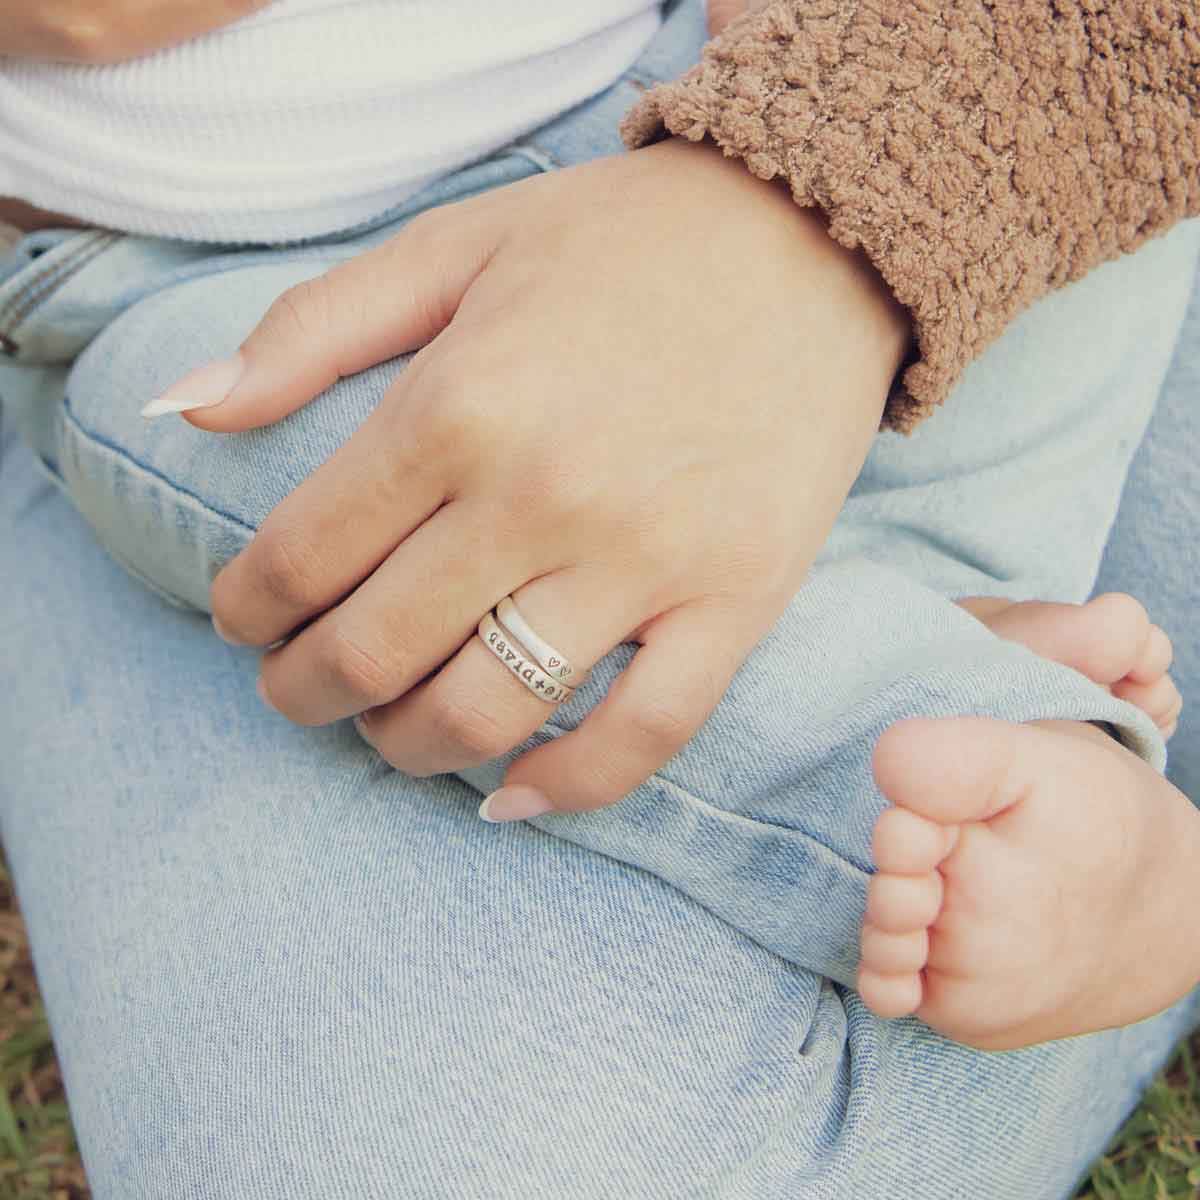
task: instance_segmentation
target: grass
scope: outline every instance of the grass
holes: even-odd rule
[[[0,862],[0,1179],[0,1200],[87,1200],[90,1194],[77,1154],[49,1031],[38,993],[23,927],[5,868]],[[1171,1065],[1156,1079],[1141,1105],[1091,1172],[1090,1179],[1078,1193],[1079,1200],[1196,1200],[1200,1195],[1200,1039],[1199,1035],[1182,1048]]]
[[[83,1200],[90,1195],[75,1148],[68,1112],[46,1019],[37,989],[22,921],[17,911],[7,871],[0,862],[0,1200]]]
[[[1155,1080],[1141,1103],[1105,1154],[1094,1166],[1088,1183],[1078,1194],[1088,1200],[1193,1200],[1200,1195],[1200,1035],[1183,1045],[1170,1066]]]

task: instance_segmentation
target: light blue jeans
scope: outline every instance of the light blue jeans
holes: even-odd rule
[[[900,717],[974,712],[1018,720],[1052,717],[1112,720],[1129,745],[1160,764],[1163,750],[1148,720],[1075,675],[997,639],[947,600],[968,593],[1083,599],[1092,588],[1124,478],[1172,359],[1195,269],[1197,232],[1188,226],[1036,306],[968,373],[951,405],[910,439],[881,436],[810,582],[740,673],[713,719],[666,769],[613,810],[496,828],[475,819],[478,791],[498,781],[502,763],[456,778],[413,780],[387,769],[347,725],[304,731],[265,710],[254,695],[255,655],[218,643],[202,615],[208,581],[278,500],[351,433],[404,363],[398,360],[347,380],[272,430],[214,439],[176,420],[142,423],[139,405],[190,367],[231,350],[278,292],[386,235],[419,208],[616,150],[615,122],[639,87],[686,66],[702,41],[701,5],[687,0],[627,80],[521,145],[460,173],[377,225],[322,244],[268,248],[188,246],[94,232],[32,234],[0,268],[1,393],[6,421],[1,462],[0,813],[94,1191],[100,1200],[170,1198],[702,1198],[1064,1197],[1198,1012],[1195,998],[1137,1027],[999,1056],[951,1045],[914,1021],[879,1022],[851,991],[873,821],[883,807],[868,762],[877,734]],[[1181,557],[1175,545],[1109,580],[1155,602]],[[619,650],[539,738],[575,725],[629,657]],[[1136,494],[1178,499],[1149,448]],[[1151,445],[1192,436],[1168,423]],[[178,607],[135,583],[113,557]]]

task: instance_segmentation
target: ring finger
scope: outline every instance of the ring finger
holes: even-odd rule
[[[516,676],[479,637],[472,637],[437,674],[392,703],[361,715],[359,730],[389,763],[411,775],[423,776],[462,769],[498,758],[526,740],[547,721],[555,708]],[[571,568],[533,580],[512,595],[526,621],[582,675],[645,618],[644,606],[612,586],[611,576],[600,582],[595,569]]]
[[[264,700],[296,724],[325,725],[397,699],[457,652],[473,631],[480,612],[492,602],[497,588],[509,587],[535,570],[536,560],[520,548],[515,536],[492,534],[484,524],[481,507],[465,500],[448,504],[411,535],[354,592],[280,648],[268,651],[261,660],[260,687]]]

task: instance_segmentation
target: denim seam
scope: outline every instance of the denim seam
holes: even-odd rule
[[[512,145],[509,149],[531,159],[542,169],[547,169],[538,159],[543,159],[552,164],[555,169],[563,169],[566,165],[552,152],[535,139],[526,139],[520,143]],[[643,74],[635,68],[622,75],[618,81],[612,85],[611,93],[603,93],[607,95],[613,93],[622,85],[627,84],[640,93],[664,81],[653,76]],[[554,130],[557,123],[553,121],[547,130]]]
[[[82,269],[120,241],[120,235],[109,233],[97,233],[95,237],[87,240],[57,262],[35,274],[33,278],[25,282],[6,303],[0,314],[0,335],[9,341],[13,340],[11,336],[38,307],[78,275]]]
[[[196,504],[207,513],[253,535],[256,531],[252,525],[231,514],[218,509],[197,495],[180,486],[155,469],[136,459],[124,449],[100,435],[87,429],[72,411],[69,396],[64,398],[63,411],[75,435],[106,451],[140,473],[155,480],[166,488],[168,492],[184,497]]]
[[[145,476],[153,479],[169,492],[187,499],[198,506],[206,513],[253,535],[256,531],[252,525],[231,514],[216,508],[196,494],[185,489],[156,470],[139,461],[122,448],[84,427],[70,407],[70,401],[68,396],[64,401],[64,413],[75,435],[105,450]],[[765,828],[802,839],[811,845],[818,846],[856,871],[863,874],[861,866],[846,858],[806,832],[795,828],[744,816],[716,806],[657,771],[648,780],[668,788],[692,801],[722,821],[732,821],[755,828]],[[549,720],[545,725],[560,736],[573,730]]]
[[[563,168],[563,164],[556,156],[539,145],[535,142],[526,141],[509,147],[509,152],[516,154],[530,162],[541,172],[546,173]]]
[[[716,806],[660,772],[654,772],[641,787],[651,783],[660,785],[700,807],[720,822],[731,822],[759,830],[768,830],[794,838],[799,838],[809,846],[816,847],[866,879],[872,874],[856,862],[811,834],[799,828],[747,816]],[[566,727],[551,719],[541,728],[553,731],[557,737],[574,732],[573,728]]]
[[[36,258],[31,260],[32,274],[15,287],[12,295],[0,305],[0,324],[7,319],[11,311],[18,307],[30,292],[42,282],[76,259],[94,243],[94,238],[89,234],[78,241],[59,259],[39,263]],[[29,267],[16,272],[12,278],[13,282],[30,271]]]
[[[666,786],[696,803],[723,821],[729,820],[757,829],[765,829],[791,837],[798,838],[811,846],[818,847],[863,877],[868,879],[871,873],[855,862],[811,834],[798,828],[743,815],[716,806],[662,775],[655,773],[651,779]]]
[[[106,553],[111,557],[129,574],[154,594],[172,607],[186,612],[195,613],[203,611],[181,597],[156,583],[97,535]]]

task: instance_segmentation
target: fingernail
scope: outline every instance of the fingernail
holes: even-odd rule
[[[221,640],[232,646],[240,646],[244,644],[232,634],[219,620],[216,615],[212,615],[211,621],[214,631]]]
[[[366,744],[375,750],[376,747],[367,729],[366,722],[363,715],[361,714],[353,718],[353,723],[355,728],[359,735]]]
[[[520,785],[513,785],[496,790],[484,799],[479,808],[479,817],[490,823],[500,823],[525,819],[552,811],[552,804],[541,792],[531,787]]]
[[[227,398],[244,373],[244,362],[240,354],[230,358],[210,363],[190,372],[160,395],[145,405],[141,411],[143,418],[150,419],[163,415],[216,406]]]
[[[256,691],[263,704],[274,711],[274,706],[268,696],[263,678],[259,676],[256,682]]]

